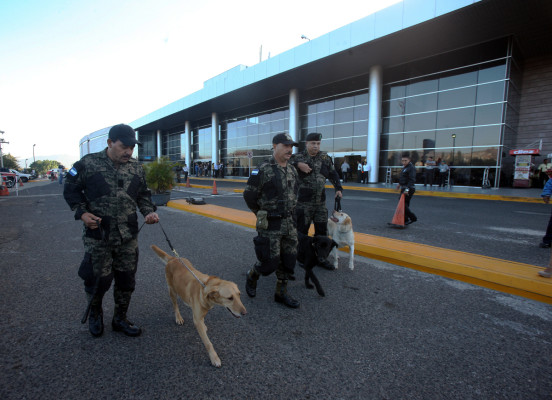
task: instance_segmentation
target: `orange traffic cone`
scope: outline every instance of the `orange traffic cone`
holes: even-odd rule
[[[213,189],[212,194],[214,195],[218,195],[216,183],[215,179],[213,182]]]
[[[3,185],[1,185],[0,188],[0,196],[9,196],[9,191],[7,187]]]
[[[184,186],[188,188],[191,187],[189,177],[188,177],[186,182],[186,186]]]
[[[400,198],[399,202],[397,206],[392,220],[388,225],[389,225],[396,228],[405,228],[405,194],[403,193]]]
[[[22,181],[23,180],[19,179],[19,184],[20,188],[22,186],[24,186]]]

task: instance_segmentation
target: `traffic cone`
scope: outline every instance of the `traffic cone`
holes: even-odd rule
[[[24,186],[22,181],[23,180],[19,179],[19,184],[20,188],[22,186]]]
[[[191,187],[189,178],[188,176],[185,187],[187,187],[187,188]]]
[[[399,202],[397,206],[392,220],[388,225],[389,225],[396,228],[405,228],[405,194],[403,193],[400,198]]]
[[[0,196],[9,196],[9,191],[7,187],[3,185],[1,185],[0,188]]]
[[[216,180],[214,180],[213,183],[213,189],[212,194],[214,195],[218,195],[216,183]]]

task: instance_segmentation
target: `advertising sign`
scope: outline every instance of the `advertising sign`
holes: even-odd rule
[[[531,155],[522,155],[516,155],[514,174],[514,180],[513,187],[530,187],[530,172],[532,157]]]

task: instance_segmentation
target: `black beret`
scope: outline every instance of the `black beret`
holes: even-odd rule
[[[308,141],[321,141],[322,137],[322,134],[320,133],[312,132],[307,135],[305,140]]]

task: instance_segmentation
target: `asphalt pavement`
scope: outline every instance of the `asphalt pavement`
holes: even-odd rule
[[[1,399],[170,399],[179,398],[218,399],[327,399],[543,399],[552,397],[552,306],[527,299],[357,256],[354,271],[347,270],[344,257],[337,271],[316,270],[327,295],[323,298],[304,287],[301,270],[297,271],[298,280],[290,284],[290,291],[301,303],[301,308],[293,311],[273,302],[274,276],[260,278],[257,298],[241,297],[249,313],[241,319],[232,318],[226,310],[216,307],[206,317],[209,335],[224,365],[219,369],[212,367],[186,307],[181,307],[185,325],[176,326],[166,286],[163,267],[149,247],[152,243],[170,251],[159,226],[144,226],[139,236],[140,258],[136,289],[129,312],[130,318],[145,329],[141,337],[132,339],[111,331],[112,301],[111,290],[104,299],[107,330],[102,338],[93,338],[79,321],[86,304],[77,270],[82,258],[81,227],[63,200],[59,183],[31,182],[16,196],[0,197],[0,274],[2,282],[0,360],[2,367],[0,393]],[[163,227],[177,251],[192,262],[200,271],[236,282],[244,293],[245,273],[255,260],[252,244],[255,230],[160,206],[159,212]]]

